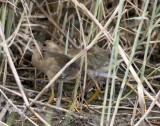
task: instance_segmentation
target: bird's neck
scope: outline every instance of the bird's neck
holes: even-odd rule
[[[34,66],[38,69],[43,71],[42,58],[39,52],[37,51],[35,51],[32,56],[32,62],[33,66]]]

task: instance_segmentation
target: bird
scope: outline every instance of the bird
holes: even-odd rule
[[[87,56],[87,74],[95,83],[95,78],[99,77],[103,77],[105,78],[112,77],[109,75],[108,74],[109,56],[108,52],[104,49],[101,48],[97,46],[95,46],[88,50],[86,54]],[[55,51],[59,53],[64,54],[64,47],[61,46],[50,40],[46,40],[43,44],[43,50],[49,50],[51,52],[55,52]],[[74,49],[72,48],[67,50],[67,56],[71,58],[71,59],[75,57],[79,52],[80,54],[81,49]],[[94,99],[96,97],[97,97],[100,92],[100,88],[96,82],[96,86],[97,88],[94,96],[87,100],[88,101],[89,101],[88,103]],[[80,65],[80,58],[76,60],[77,65]],[[86,88],[86,91],[90,89],[93,85],[88,85],[88,88]],[[82,68],[82,73],[84,73],[84,68]]]
[[[33,47],[32,62],[32,63],[34,67],[42,72],[47,75],[48,79],[51,80],[71,59],[70,57],[66,55],[59,52],[60,51],[58,47],[54,46],[54,47],[52,46],[53,51],[45,49],[45,44],[39,43],[38,44],[38,48],[36,47],[37,46]],[[66,68],[64,72],[62,73],[58,79],[60,81],[66,81],[75,79],[79,70],[79,66],[74,62]],[[51,103],[53,101],[54,95],[54,86],[52,86],[51,89],[51,95],[49,99],[48,103]],[[60,104],[59,102],[58,104]]]
[[[98,70],[108,65],[109,63],[109,55],[107,51],[97,46],[92,48],[88,51],[87,52],[87,59],[88,59],[87,61],[88,69],[94,70]],[[65,51],[64,47],[61,46],[50,40],[46,40],[43,44],[43,50],[47,50],[51,52],[55,52],[55,51],[59,53],[64,54],[64,49]],[[80,53],[81,49],[68,49],[67,54],[68,57],[73,58],[79,53]],[[79,59],[77,63],[81,61]]]

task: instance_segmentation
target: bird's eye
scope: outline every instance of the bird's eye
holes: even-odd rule
[[[33,49],[35,48],[35,45],[31,45],[30,48]]]
[[[43,42],[43,46],[46,46],[48,44],[44,43]]]

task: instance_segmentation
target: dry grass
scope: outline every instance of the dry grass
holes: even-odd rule
[[[106,1],[104,0],[95,1],[91,0],[70,0],[66,1],[54,0],[43,0],[38,1],[34,0],[20,1],[8,1],[2,0],[0,3],[0,62],[1,66],[0,73],[1,80],[0,89],[1,98],[0,102],[1,106],[0,121],[0,125],[31,125],[77,125],[85,125],[118,126],[133,125],[137,126],[142,125],[160,125],[159,118],[159,109],[160,105],[159,100],[159,63],[160,59],[159,54],[159,44],[160,40],[159,36],[159,1],[137,1],[122,0],[118,2],[111,0]],[[81,51],[66,64],[49,83],[42,73],[34,69],[31,62],[31,51],[30,46],[39,42],[43,43],[46,40],[51,40],[64,47],[66,55],[68,49],[81,49]],[[76,81],[72,81],[64,83],[64,89],[62,99],[62,103],[60,107],[53,105],[46,104],[48,96],[48,89],[57,79],[68,66],[78,59],[81,59],[80,73]],[[88,76],[87,69],[88,60],[87,54],[90,49],[97,46],[107,51],[109,56],[107,68],[107,74],[112,77],[100,77],[98,72],[98,77],[92,78]],[[48,106],[47,110],[43,110],[44,105]]]

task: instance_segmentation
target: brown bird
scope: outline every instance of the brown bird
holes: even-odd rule
[[[34,46],[32,58],[32,62],[33,66],[42,72],[46,74],[49,80],[51,80],[61,69],[63,67],[72,59],[66,55],[63,54],[58,51],[60,49],[55,46],[53,47],[52,45],[52,49],[55,51],[51,51],[44,48],[44,45],[43,45],[39,43],[38,46],[39,44],[39,52],[37,47],[36,49]],[[77,74],[79,70],[78,68],[79,68],[77,64],[76,63],[72,63],[61,75],[58,79],[58,80],[65,81],[75,79]],[[52,93],[49,101],[48,101],[49,103],[53,100],[54,96],[54,90],[52,86]],[[41,51],[41,55],[40,53]]]
[[[109,59],[108,52],[105,50],[101,48],[96,46],[97,47],[92,47],[91,49],[87,51],[87,73],[94,82],[96,81],[95,78],[98,77],[103,77],[107,78],[108,77],[112,77],[108,75],[108,65]],[[55,50],[59,53],[64,54],[64,47],[61,46],[50,40],[48,40],[44,42],[43,47],[44,50],[55,51]],[[69,56],[71,58],[75,57],[81,50],[82,49],[68,49],[67,56]],[[97,89],[94,96],[87,100],[87,102],[93,101],[92,100],[100,93],[100,89],[97,83],[95,83],[97,88]],[[85,90],[89,90],[93,85],[88,85]],[[78,64],[80,64],[80,59],[79,59],[75,62]],[[84,70],[83,68],[82,72],[83,74],[83,70]]]
[[[105,50],[99,47],[94,47],[90,49],[87,53],[87,57],[88,73],[92,75],[93,76],[101,76],[108,77],[106,76],[105,76],[107,71],[108,70],[106,66],[110,65],[109,64],[109,61],[108,52]],[[44,42],[43,46],[43,50],[48,50],[52,52],[56,52],[55,51],[59,53],[64,54],[64,48],[62,46],[58,45],[54,42],[50,41],[52,40],[48,40]],[[68,49],[67,56],[70,56],[68,57],[72,58],[78,54],[81,50],[82,49]],[[80,59],[79,58],[76,62],[77,62],[78,65],[80,63]]]

